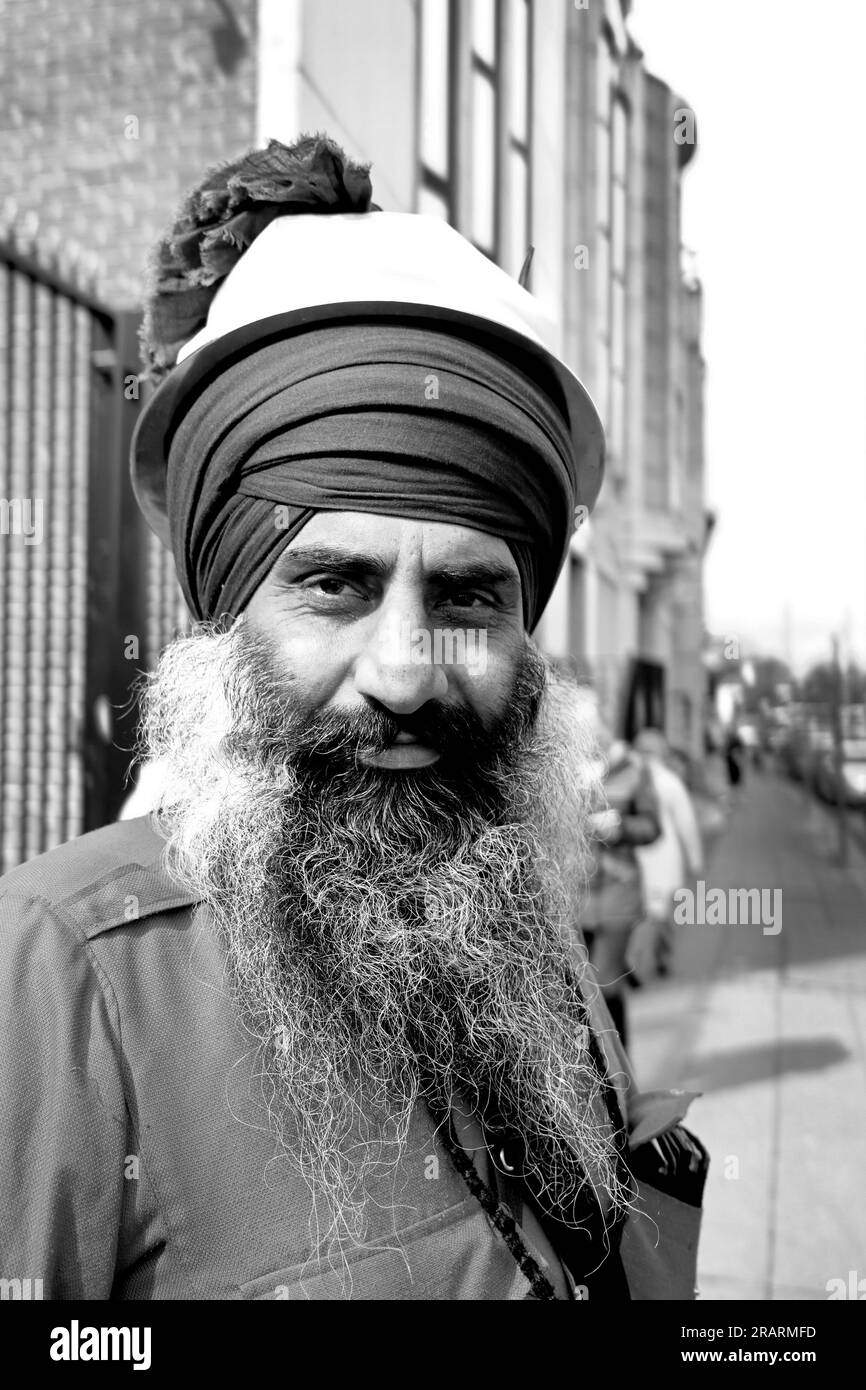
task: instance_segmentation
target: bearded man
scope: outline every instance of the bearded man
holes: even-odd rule
[[[639,1098],[574,931],[589,857],[586,825],[599,788],[579,690],[554,675],[530,638],[566,557],[575,519],[592,506],[602,479],[602,427],[581,384],[545,344],[535,300],[443,222],[374,208],[367,169],[350,163],[325,136],[258,152],[210,176],[190,198],[158,253],[143,340],[150,371],[165,378],[142,413],[133,448],[133,484],[148,521],[171,548],[195,628],[168,646],[143,695],[143,752],[160,771],[155,813],[91,833],[16,870],[3,881],[3,1274],[41,1278],[44,1297],[107,1299],[609,1299],[692,1297],[704,1153],[682,1127],[683,1098]]]

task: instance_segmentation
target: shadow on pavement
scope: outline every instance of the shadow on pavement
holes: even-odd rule
[[[788,1040],[706,1054],[697,1058],[683,1078],[687,1086],[707,1092],[716,1092],[724,1089],[778,1078],[787,1073],[798,1073],[821,1070],[846,1060],[851,1052],[836,1039],[829,1036]]]

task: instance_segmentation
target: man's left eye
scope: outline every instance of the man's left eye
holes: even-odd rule
[[[479,606],[490,606],[492,601],[489,595],[475,591],[455,591],[445,599],[446,604],[453,607],[464,608]]]

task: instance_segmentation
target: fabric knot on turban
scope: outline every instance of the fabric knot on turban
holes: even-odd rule
[[[318,510],[359,511],[461,525],[504,539],[511,549],[522,580],[525,624],[532,631],[553,589],[571,533],[576,496],[575,466],[566,406],[556,381],[534,360],[449,329],[384,319],[312,326],[254,348],[204,381],[188,401],[167,445],[166,501],[179,580],[190,611],[199,620],[240,614],[283,550]]]

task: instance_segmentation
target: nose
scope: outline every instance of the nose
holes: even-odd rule
[[[396,597],[382,602],[355,667],[355,685],[358,692],[397,715],[412,715],[430,700],[444,698],[448,689],[448,680],[443,666],[435,664],[432,638],[422,606]]]

